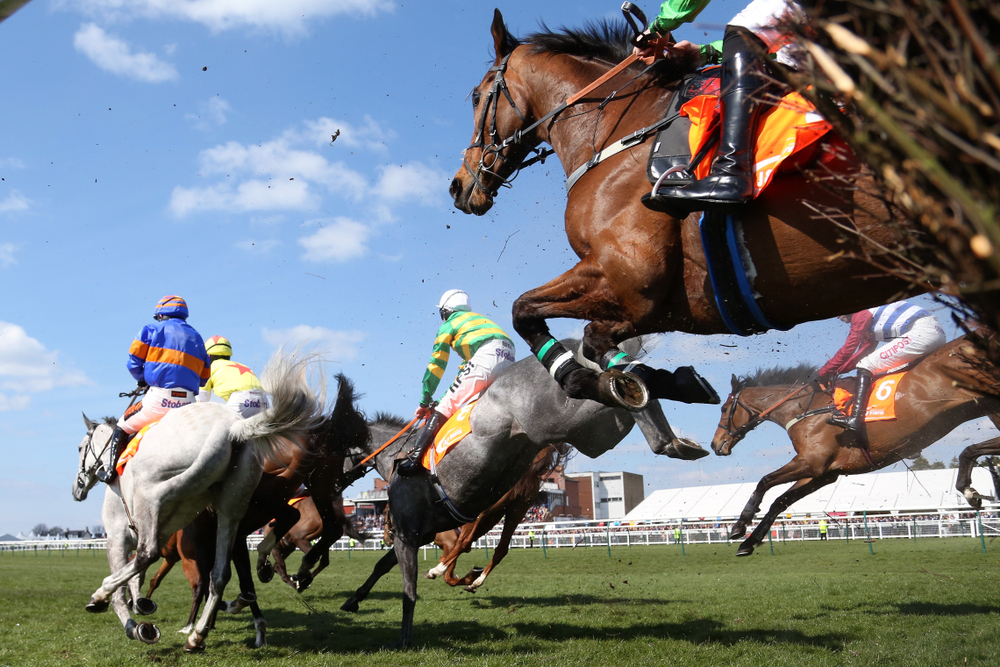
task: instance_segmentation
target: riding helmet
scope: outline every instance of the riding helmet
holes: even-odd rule
[[[157,304],[154,314],[154,319],[173,318],[177,318],[186,320],[189,315],[188,307],[184,299],[176,295],[167,295],[160,300]]]
[[[447,291],[443,294],[437,307],[438,307],[442,320],[446,320],[453,312],[460,311],[470,311],[469,300],[467,293],[458,289],[452,289]]]
[[[217,356],[229,358],[233,355],[230,341],[224,337],[220,336],[213,336],[204,342],[208,356]]]

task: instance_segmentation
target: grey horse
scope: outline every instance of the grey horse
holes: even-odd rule
[[[107,611],[109,600],[130,638],[154,644],[160,633],[152,623],[137,624],[131,616],[122,585],[129,584],[134,612],[144,614],[155,612],[155,604],[138,593],[145,570],[160,557],[161,548],[173,533],[187,525],[211,503],[218,518],[216,553],[205,609],[183,647],[189,651],[203,649],[211,617],[221,598],[228,576],[230,555],[239,522],[260,479],[264,458],[285,460],[293,454],[309,455],[300,442],[308,442],[308,434],[323,422],[324,398],[312,389],[306,380],[307,360],[278,355],[271,361],[262,381],[272,400],[271,409],[244,420],[228,407],[217,403],[196,403],[169,411],[144,437],[140,448],[116,481],[106,488],[102,516],[108,536],[107,552],[111,572],[86,607],[91,612]],[[84,415],[87,433],[79,445],[80,467],[73,488],[74,499],[83,501],[97,481],[97,471],[110,464],[108,445],[115,421],[93,422]],[[135,558],[129,562],[130,551],[135,550]]]
[[[527,470],[538,451],[551,444],[568,443],[589,457],[596,457],[619,444],[637,422],[653,453],[689,460],[708,455],[697,443],[674,436],[657,400],[651,400],[644,410],[635,412],[609,407],[593,401],[569,398],[538,361],[530,357],[517,362],[499,376],[471,412],[471,433],[442,460],[436,471],[441,491],[436,490],[429,473],[406,478],[394,474],[394,461],[406,442],[399,440],[372,459],[380,475],[390,480],[389,505],[395,533],[394,548],[377,564],[373,575],[341,609],[355,612],[375,581],[399,563],[403,579],[403,617],[400,638],[391,648],[404,648],[410,646],[418,577],[417,548],[432,541],[436,533],[455,528],[474,519],[506,493]],[[368,440],[349,445],[348,456],[357,463],[396,433],[402,421],[382,415],[369,424]],[[563,341],[568,349],[576,349],[580,363],[579,341]]]

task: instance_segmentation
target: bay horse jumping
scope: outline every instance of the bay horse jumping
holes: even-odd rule
[[[214,609],[222,598],[238,524],[260,479],[264,460],[300,458],[308,454],[309,435],[324,422],[323,404],[306,380],[306,361],[278,354],[271,362],[262,382],[272,398],[271,408],[245,420],[228,407],[217,403],[195,403],[169,411],[144,437],[142,445],[114,484],[106,487],[102,517],[108,536],[107,554],[112,573],[95,592],[86,607],[89,612],[105,612],[110,601],[129,638],[154,644],[160,633],[152,623],[138,623],[131,617],[122,586],[128,583],[136,613],[150,613],[156,606],[141,597],[140,590],[145,570],[160,557],[161,548],[176,531],[187,525],[211,503],[217,516],[218,528],[207,604],[184,646],[187,651],[202,650]],[[95,423],[84,416],[87,432],[78,447],[80,467],[73,488],[74,499],[83,501],[97,481],[97,471],[110,465],[109,443],[115,420]],[[134,549],[135,557],[129,562],[129,555]]]
[[[545,322],[552,317],[587,320],[583,349],[585,357],[615,371],[630,361],[615,363],[616,344],[629,337],[652,332],[729,333],[714,299],[696,213],[681,220],[643,207],[639,197],[650,190],[645,168],[650,142],[640,142],[587,170],[569,192],[564,222],[569,243],[581,260],[574,267],[544,285],[523,294],[512,304],[513,327],[548,368],[552,366],[569,395],[627,407],[641,404],[642,387],[633,375],[647,378],[651,396],[685,401],[686,393],[671,386],[671,373],[634,365],[623,383],[621,373],[561,365],[561,353]],[[536,146],[549,143],[568,175],[592,160],[603,148],[662,119],[682,77],[694,64],[663,58],[645,72],[638,63],[568,106],[563,104],[632,53],[631,35],[626,26],[603,23],[580,30],[543,31],[520,41],[510,34],[498,9],[491,30],[496,57],[492,67],[471,93],[475,133],[449,189],[458,210],[481,216],[491,209],[500,186],[507,185]],[[909,283],[880,273],[860,258],[872,244],[891,249],[901,237],[869,177],[861,175],[860,163],[832,139],[818,148],[823,162],[814,172],[798,171],[776,176],[758,199],[746,205],[739,214],[744,239],[755,276],[752,287],[768,320],[781,329],[886,303],[915,290]],[[845,235],[838,225],[858,232]]]
[[[786,429],[797,454],[790,462],[762,478],[730,532],[730,539],[743,539],[761,504],[764,494],[773,487],[794,481],[793,485],[774,501],[751,535],[738,547],[737,556],[750,555],[766,538],[774,520],[794,502],[835,481],[839,476],[870,472],[918,455],[922,450],[938,441],[960,424],[985,416],[1000,428],[1000,408],[995,381],[982,370],[983,353],[964,336],[951,341],[918,362],[899,380],[895,400],[895,420],[866,422],[869,446],[867,451],[846,437],[843,428],[826,423],[834,408],[832,397],[808,378],[816,369],[799,367],[789,370],[776,369],[741,378],[732,377],[732,392],[722,407],[722,416],[711,446],[720,457],[730,455],[734,446],[761,422],[770,421]],[[959,475],[958,490],[969,497],[969,475],[964,480]],[[987,442],[997,448],[1000,437]]]
[[[546,370],[530,357],[516,362],[498,377],[470,413],[471,433],[436,466],[441,491],[436,490],[428,473],[405,478],[394,474],[394,461],[406,442],[402,437],[376,455],[371,461],[382,477],[389,480],[389,507],[395,535],[393,550],[376,565],[374,576],[386,573],[398,562],[403,579],[403,618],[400,636],[395,648],[410,646],[418,576],[417,553],[419,547],[432,541],[437,533],[448,531],[474,520],[510,490],[529,468],[540,450],[549,445],[568,443],[587,456],[596,457],[620,443],[637,423],[653,452],[679,458],[698,459],[704,451],[695,444],[679,439],[671,432],[657,400],[650,401],[644,410],[633,412],[592,401],[568,398]],[[346,453],[353,462],[372,454],[398,432],[399,421],[382,418],[368,424],[370,437],[354,440]],[[342,386],[349,381],[341,377]],[[572,348],[575,342],[565,341]]]

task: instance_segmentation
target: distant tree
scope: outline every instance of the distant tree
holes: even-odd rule
[[[931,465],[929,461],[921,455],[914,459],[911,465],[910,464],[910,469],[914,471],[926,470],[931,468]]]
[[[941,469],[945,469],[945,467],[944,463],[940,461],[937,461],[930,464],[929,469],[937,470]]]
[[[39,523],[33,527],[32,532],[37,536],[44,536],[48,534],[49,529],[47,525],[43,523]]]
[[[47,534],[54,537],[58,537],[61,535],[65,534],[65,530],[57,526],[53,526],[55,527],[50,528]]]
[[[95,537],[100,537],[105,535],[104,529],[103,525],[98,524],[91,527],[90,526],[90,530],[91,534]]]
[[[959,466],[959,460],[958,456],[954,456],[949,465],[950,468],[958,468]]]

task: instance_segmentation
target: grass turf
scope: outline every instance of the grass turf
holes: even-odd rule
[[[752,557],[737,559],[726,545],[689,546],[682,557],[679,547],[624,547],[579,549],[515,550],[475,596],[439,582],[420,579],[413,648],[404,654],[379,650],[396,639],[401,615],[399,571],[386,575],[357,614],[342,613],[338,607],[368,575],[379,554],[333,553],[331,565],[301,597],[279,581],[256,586],[268,623],[268,648],[254,649],[250,614],[221,615],[204,654],[184,655],[179,630],[186,620],[190,603],[189,588],[178,567],[154,595],[160,609],[152,618],[163,634],[159,643],[151,646],[127,640],[114,612],[90,616],[82,608],[108,569],[103,554],[0,555],[0,665],[333,665],[398,666],[431,663],[483,665],[753,665],[838,665],[947,666],[1000,664],[1000,544],[988,544],[984,555],[977,539],[886,540],[874,544],[874,556],[863,541],[775,544],[772,557],[766,544]],[[483,552],[474,552],[459,562],[464,568],[486,561]],[[235,581],[225,597],[235,597]],[[421,568],[431,567],[433,552]]]

